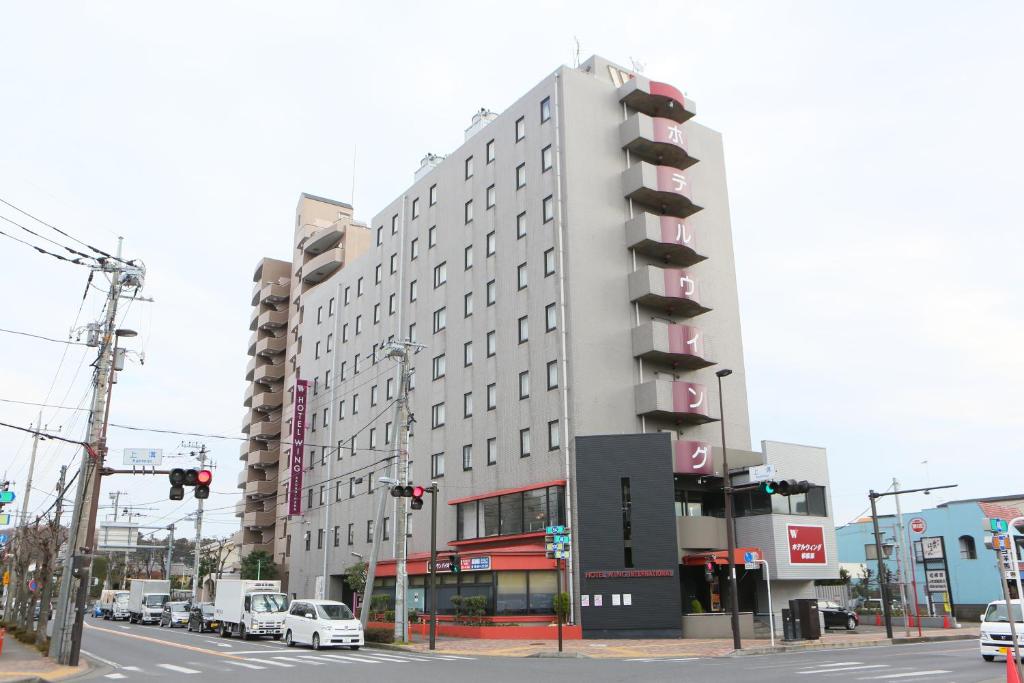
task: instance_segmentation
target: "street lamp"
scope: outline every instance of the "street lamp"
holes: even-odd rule
[[[718,381],[720,412],[720,420],[722,439],[724,504],[727,539],[727,556],[729,579],[731,621],[734,649],[741,650],[741,640],[739,616],[738,593],[735,560],[735,544],[731,479],[728,462],[725,429],[724,403],[722,385],[722,379],[732,374],[732,370],[724,368],[715,372]]]

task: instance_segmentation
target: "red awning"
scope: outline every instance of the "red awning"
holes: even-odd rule
[[[681,562],[685,566],[701,566],[710,561],[715,564],[722,565],[728,564],[728,557],[727,550],[724,549],[691,554],[683,557]],[[745,554],[749,552],[755,553],[758,559],[763,559],[763,554],[758,547],[743,547],[734,549],[734,564],[744,564],[745,560]]]

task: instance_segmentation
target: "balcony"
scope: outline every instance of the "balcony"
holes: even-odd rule
[[[281,310],[266,310],[259,314],[258,321],[258,327],[265,330],[281,328],[287,327],[288,317],[289,310],[286,308]]]
[[[646,212],[642,212],[626,223],[626,231],[627,245],[638,252],[663,261],[669,264],[686,267],[705,260],[706,256],[698,252],[696,232],[690,221],[670,216],[659,216]]]
[[[255,353],[258,337],[259,336],[257,331],[252,331],[254,332],[250,335],[247,347],[247,355],[251,356]]]
[[[649,417],[668,420],[680,424],[699,424],[716,421],[707,414],[710,398],[704,385],[682,381],[651,380],[636,387],[635,394],[637,414]]]
[[[319,255],[330,249],[337,247],[341,242],[345,233],[345,226],[339,222],[330,226],[317,229],[304,241],[303,248],[306,254],[313,255]]]
[[[239,546],[241,549],[241,557],[244,557],[253,552],[260,551],[264,552],[273,557],[274,553],[274,542],[272,540],[266,543],[244,543]]]
[[[265,450],[253,450],[248,453],[247,462],[248,466],[263,468],[274,466],[280,461],[280,452],[279,448],[274,448]]]
[[[340,248],[332,248],[314,257],[304,264],[301,269],[303,282],[307,285],[315,285],[325,280],[344,265],[344,250]]]
[[[687,120],[695,115],[696,111],[695,103],[687,98],[676,88],[668,84],[654,81],[639,76],[624,83],[619,89],[619,96],[621,101],[634,110],[642,112],[652,117],[664,117],[680,123]]]
[[[244,515],[246,506],[246,502],[244,499],[236,503],[234,510],[234,515],[240,517]]]
[[[645,266],[628,275],[630,301],[646,306],[663,309],[672,314],[693,317],[709,311],[710,308],[701,303],[699,283],[684,269],[663,269],[652,266]]]
[[[704,516],[683,516],[676,519],[677,544],[681,558],[686,551],[699,550],[715,550],[727,547],[726,528],[724,519],[716,517]]]
[[[282,381],[284,377],[285,369],[284,363],[277,364],[265,363],[255,369],[253,380],[259,384],[268,385]]]
[[[287,301],[289,297],[289,285],[276,282],[255,282],[252,293],[251,305],[256,306],[261,303],[270,304],[275,304]]]
[[[277,491],[277,481],[260,481],[254,480],[245,483],[245,495],[248,497],[260,497],[264,496],[275,495]]]
[[[686,129],[679,123],[665,118],[653,118],[641,113],[632,116],[620,125],[620,144],[633,155],[657,165],[664,165],[684,170],[699,161],[688,153]]]
[[[252,310],[250,317],[249,329],[252,331],[256,331],[258,324],[258,320],[262,307],[260,306],[255,306]]]
[[[248,453],[252,447],[249,441],[243,441],[240,445],[240,454],[239,459],[244,461],[247,457]]]
[[[671,324],[659,321],[652,321],[632,329],[632,344],[634,356],[679,368],[694,370],[713,365],[714,361],[708,360],[705,356],[704,334],[700,328],[681,324]]]
[[[691,200],[691,178],[688,172],[669,166],[660,166],[644,162],[640,162],[627,169],[623,174],[623,190],[626,197],[645,206],[655,209],[657,213],[684,218],[702,209]]]
[[[278,438],[281,432],[281,422],[277,419],[255,422],[250,425],[248,432],[251,438],[263,441],[267,441]]]
[[[277,391],[263,391],[254,395],[252,399],[252,409],[259,413],[269,413],[280,408],[283,401],[283,392],[279,390]],[[257,385],[262,388],[264,385]]]
[[[264,358],[284,353],[286,349],[287,339],[286,335],[280,336],[271,336],[263,338],[256,343],[255,350],[256,355]]]
[[[255,389],[254,385],[250,383],[246,387],[243,398],[243,405],[248,408],[251,407]],[[246,423],[243,419],[243,427]]]
[[[243,526],[249,528],[263,528],[274,525],[275,521],[275,512],[246,512],[243,517]]]
[[[249,471],[246,467],[245,469],[241,470],[237,479],[237,488],[244,489],[247,483],[249,475]]]
[[[252,423],[254,419],[253,413],[248,409],[243,416],[243,419],[241,425],[241,432],[245,434],[249,434],[251,429]]]
[[[246,370],[245,381],[252,381],[253,376],[256,366],[256,358],[254,357],[249,360],[246,366]]]

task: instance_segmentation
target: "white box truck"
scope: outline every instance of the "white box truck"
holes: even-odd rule
[[[131,579],[128,609],[130,623],[159,623],[164,603],[169,600],[170,584],[168,580]]]
[[[214,604],[214,619],[220,622],[220,634],[224,637],[236,635],[244,639],[271,635],[276,641],[282,637],[284,630],[284,620],[287,612],[288,602],[287,594],[280,592],[280,581],[223,579],[216,581],[216,596]]]
[[[104,620],[120,620],[129,618],[129,613],[128,606],[130,595],[130,591],[112,590],[108,589],[102,591],[100,599],[100,611]]]

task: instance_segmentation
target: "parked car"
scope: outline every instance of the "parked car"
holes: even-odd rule
[[[201,633],[205,631],[216,631],[220,626],[220,622],[214,617],[214,607],[213,603],[198,603],[191,608],[187,628],[188,632],[197,631]]]
[[[364,644],[364,634],[360,621],[354,617],[348,606],[341,602],[326,600],[304,600],[293,601],[285,620],[285,639],[288,646],[292,647],[297,644],[308,644],[315,650],[328,646],[347,646],[353,650],[357,650]]]
[[[989,603],[983,616],[979,636],[979,646],[981,655],[984,660],[990,662],[994,660],[997,655],[1006,655],[1012,646],[1010,627],[1010,613],[1005,600],[997,600]],[[1018,636],[1018,645],[1024,628],[1024,615],[1022,615],[1023,600],[1011,600],[1012,616]]]
[[[92,610],[92,615],[95,619],[103,616],[103,611],[100,603],[98,600],[93,603]]]
[[[189,619],[189,605],[185,602],[166,602],[163,607],[159,622],[159,627],[167,626],[173,629],[176,625],[183,626],[187,626]]]
[[[834,601],[822,600],[818,600],[818,610],[823,615],[826,628],[844,628],[848,630],[854,630],[859,624],[859,618],[856,612],[846,608]]]

